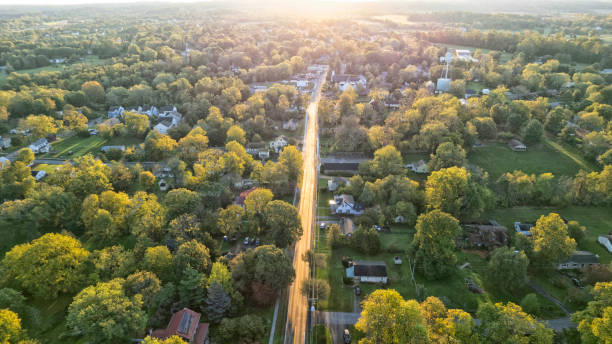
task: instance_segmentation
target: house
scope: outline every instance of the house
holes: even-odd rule
[[[531,232],[530,231],[533,226],[534,228],[534,224],[530,224],[518,222],[514,222],[514,227],[516,232],[527,236],[531,236]]]
[[[336,191],[340,185],[349,185],[349,181],[347,178],[343,177],[333,177],[327,180],[328,191]]]
[[[496,248],[508,245],[509,241],[508,229],[504,226],[496,225],[469,224],[464,226],[466,230],[469,242],[472,247],[488,249]]]
[[[249,189],[240,193],[239,196],[236,197],[234,201],[234,204],[239,205],[244,207],[244,202],[248,195],[258,188],[257,187],[253,187]]]
[[[612,68],[606,68],[608,69],[603,69],[601,72],[601,74],[608,75],[612,74]]]
[[[408,168],[412,171],[416,173],[425,174],[423,173],[428,173],[428,170],[427,165],[424,160],[418,160],[420,161],[410,163],[406,165],[406,168]]]
[[[242,180],[235,182],[234,185],[235,188],[238,189],[250,188],[257,184],[256,183],[254,180],[250,179],[242,179]]]
[[[269,150],[265,150],[263,151],[259,151],[257,154],[258,157],[262,160],[268,159],[270,158],[270,154]]]
[[[11,145],[11,138],[7,137],[4,138],[0,136],[0,149],[6,149],[10,147]]]
[[[527,149],[527,147],[521,142],[515,139],[513,139],[508,142],[508,146],[514,151],[526,151]]]
[[[359,165],[364,161],[368,160],[365,156],[361,155],[347,154],[331,154],[326,157],[319,159],[320,163],[320,169],[322,173],[331,174],[337,173],[354,174],[358,173],[359,169]]]
[[[347,277],[356,279],[361,282],[368,283],[387,283],[387,273],[386,266],[385,262],[381,261],[355,261],[353,265],[347,268],[346,271]]]
[[[120,150],[123,152],[125,152],[126,147],[123,145],[108,145],[110,146],[105,146],[101,147],[101,151],[104,152],[106,152],[110,150]]]
[[[364,209],[363,206],[355,202],[353,196],[346,194],[341,195],[337,195],[331,200],[329,202],[330,209],[333,215],[334,214],[359,215],[363,214]]]
[[[284,122],[282,126],[284,130],[295,131],[296,131],[299,125],[299,121],[296,119],[291,119],[291,120]]]
[[[37,181],[41,180],[42,179],[46,176],[46,171],[42,170],[33,170],[32,169],[31,174],[35,179]]]
[[[164,118],[164,119],[160,121],[157,125],[155,125],[153,129],[158,131],[158,132],[162,134],[166,134],[169,129],[177,125],[179,123],[172,118]]]
[[[401,224],[406,222],[405,217],[401,215],[399,215],[394,218],[394,222],[398,224]]]
[[[456,58],[465,61],[477,62],[479,61],[471,56],[471,52],[468,50],[461,49],[457,49],[455,52],[456,54]]]
[[[579,269],[586,267],[588,267],[600,265],[598,261],[599,256],[591,252],[585,251],[575,251],[572,256],[565,260],[560,263],[557,268],[558,270]]]
[[[174,106],[164,106],[160,108],[159,109],[158,115],[161,117],[163,117],[169,115],[174,112],[177,112],[177,108]]]
[[[109,108],[108,113],[108,118],[115,118],[119,117],[124,113],[125,109],[121,106],[113,106]]]
[[[302,88],[306,88],[308,85],[308,80],[304,79],[298,79],[300,80],[296,80],[296,87]]]
[[[447,78],[440,78],[437,80],[436,87],[436,91],[441,92],[449,92],[450,90],[450,85],[451,79]]]
[[[46,138],[42,138],[38,140],[29,145],[29,147],[32,151],[32,152],[36,154],[43,153],[48,153],[50,150],[51,146]]]
[[[185,308],[173,314],[166,329],[159,329],[151,332],[150,334],[152,338],[165,339],[176,335],[188,343],[195,344],[209,344],[208,333],[209,323],[200,323],[201,314],[186,308]]]
[[[279,153],[284,147],[288,145],[288,138],[284,135],[280,135],[282,136],[279,136],[269,143],[269,145],[270,149],[274,150],[275,153]]]
[[[598,242],[604,246],[608,251],[608,252],[612,253],[612,234],[608,234],[610,235],[603,235],[598,237]]]
[[[129,107],[125,110],[128,112],[135,113],[141,113],[142,109],[142,107],[140,106],[131,106],[133,107]]]
[[[355,90],[358,86],[367,87],[367,79],[362,75],[347,75],[343,74],[335,75],[333,72],[332,77],[332,82],[337,84],[340,91],[342,92],[351,87]]]
[[[142,106],[140,113],[144,114],[150,117],[157,116],[159,115],[159,110],[154,106],[144,106],[143,108]]]

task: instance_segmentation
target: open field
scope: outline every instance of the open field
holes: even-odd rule
[[[38,73],[45,71],[45,72],[62,71],[71,65],[59,64],[52,64],[52,65],[35,68],[29,69],[25,69],[14,71],[20,74],[30,74],[30,75]],[[82,63],[93,66],[107,63],[110,59],[101,59],[96,55],[89,55],[84,58],[84,60],[78,63]],[[8,76],[8,74],[4,72],[0,72],[0,87],[6,83]]]
[[[115,137],[108,139],[106,139],[100,136],[92,136],[84,138],[77,136],[73,136],[68,138],[62,139],[52,143],[52,152],[41,155],[42,158],[69,158],[78,157],[90,153],[95,155],[99,153],[102,146],[109,145],[119,145],[132,146],[141,143],[141,139],[134,137]],[[72,154],[68,153],[72,150]]]
[[[468,155],[468,159],[469,163],[479,166],[489,173],[490,182],[496,181],[502,174],[516,170],[520,170],[529,174],[539,174],[548,172],[552,173],[556,176],[575,176],[579,170],[593,170],[593,165],[557,143],[546,141],[546,142],[534,145],[529,145],[527,151],[523,152],[513,152],[506,144],[500,143],[491,143],[479,148],[472,150]]]

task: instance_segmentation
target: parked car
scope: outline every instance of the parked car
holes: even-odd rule
[[[255,246],[260,246],[261,243],[259,238],[258,237],[255,241]]]
[[[249,242],[250,245],[254,245],[256,241],[255,238],[251,238]]]
[[[376,225],[374,225],[373,228],[374,228],[378,231],[380,231],[378,232],[382,231],[382,228],[380,226]]]
[[[249,237],[246,237],[243,242],[244,245],[248,245],[249,243]]]
[[[572,281],[576,286],[577,287],[581,289],[583,289],[584,288],[580,280],[579,279],[574,277],[573,279],[572,277]]]
[[[355,289],[355,295],[359,296],[361,294],[361,290],[359,286],[356,286]]]
[[[320,225],[320,229],[325,229],[326,227],[326,223],[325,222],[321,222]]]
[[[351,337],[348,329],[345,329],[343,335],[344,344],[345,343],[347,344],[351,343]]]

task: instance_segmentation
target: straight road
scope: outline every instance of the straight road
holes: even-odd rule
[[[317,114],[321,91],[321,87],[325,79],[326,72],[324,72],[315,89],[310,103],[307,109],[307,123],[303,149],[304,169],[300,191],[300,200],[298,208],[302,223],[303,234],[295,246],[293,262],[296,277],[290,288],[289,293],[287,320],[284,343],[304,344],[307,330],[306,325],[308,314],[308,300],[301,292],[302,283],[309,277],[309,265],[301,258],[312,246],[312,230],[315,223],[315,199],[317,188],[317,174],[316,167],[318,162],[317,155],[318,123]]]

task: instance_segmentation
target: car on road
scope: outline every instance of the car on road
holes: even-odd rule
[[[326,223],[325,222],[321,222],[320,225],[320,229],[325,229],[326,227]]]
[[[343,335],[343,339],[345,344],[347,344],[351,343],[351,337],[348,329],[345,329]]]
[[[249,243],[249,237],[246,237],[243,242],[244,245],[248,245]]]
[[[359,286],[356,286],[355,289],[355,295],[359,296],[361,294],[361,290]]]

